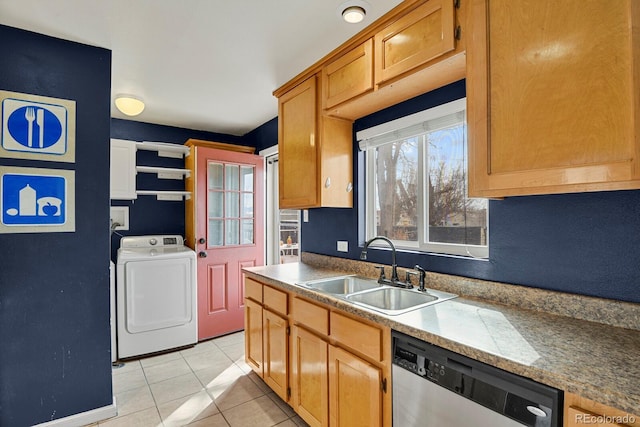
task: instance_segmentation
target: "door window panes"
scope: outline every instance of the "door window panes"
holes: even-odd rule
[[[254,171],[252,166],[242,166],[240,170],[241,176],[241,187],[242,191],[253,192],[254,176],[253,178]]]
[[[253,193],[242,193],[241,216],[241,217],[246,218],[253,218]]]
[[[209,194],[209,201],[208,199],[209,204],[208,209],[209,207],[209,216],[213,218],[221,218],[225,216],[223,214],[224,202],[223,198],[225,193],[217,191],[211,191]]]
[[[226,202],[225,207],[225,217],[229,218],[230,216],[235,218],[239,217],[239,193],[231,191],[232,192],[226,192],[225,195]]]
[[[218,163],[210,163],[208,173],[208,189],[214,189],[223,190],[223,165]]]
[[[254,220],[242,220],[241,225],[242,228],[241,233],[241,244],[252,244],[254,241]]]
[[[255,171],[253,166],[219,162],[210,162],[208,166],[208,189],[207,212],[209,220],[208,241],[209,247],[220,246],[226,246],[249,245],[254,244],[255,227],[254,208]]]
[[[225,226],[226,230],[225,235],[225,245],[239,245],[239,221],[234,219],[227,219],[225,222]]]
[[[209,246],[223,246],[223,221],[218,219],[209,219],[209,233],[208,240]]]
[[[225,167],[225,190],[239,190],[239,165],[229,165],[228,163]]]

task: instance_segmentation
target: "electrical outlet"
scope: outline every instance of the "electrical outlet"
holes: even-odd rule
[[[308,221],[309,223],[309,211],[307,210],[303,210],[303,222],[307,223]]]
[[[337,241],[337,251],[342,252],[348,252],[348,241]]]

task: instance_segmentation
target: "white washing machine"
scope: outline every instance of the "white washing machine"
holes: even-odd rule
[[[197,342],[197,298],[196,275],[196,256],[194,251],[184,245],[183,237],[175,235],[153,235],[148,236],[122,237],[117,259],[116,301],[117,313],[117,336],[118,358],[122,359],[194,344]]]

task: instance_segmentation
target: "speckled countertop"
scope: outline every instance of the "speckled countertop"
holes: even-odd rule
[[[640,331],[570,317],[481,299],[474,295],[472,299],[459,292],[460,297],[396,316],[389,316],[354,305],[340,298],[296,285],[303,282],[353,273],[329,264],[292,263],[272,266],[247,268],[243,270],[247,276],[363,317],[434,344],[516,374],[524,376],[556,388],[577,394],[636,415],[640,415]],[[635,315],[637,307],[633,304],[625,308]]]

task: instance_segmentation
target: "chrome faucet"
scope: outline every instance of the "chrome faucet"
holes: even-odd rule
[[[384,267],[378,267],[381,268],[381,274],[378,282],[382,284],[388,284],[396,286],[407,286],[399,280],[398,276],[396,258],[396,248],[391,240],[383,236],[377,236],[365,242],[364,247],[361,253],[360,258],[362,260],[367,260],[367,249],[371,243],[377,240],[381,240],[386,242],[390,247],[392,251],[392,271],[390,279],[386,279],[384,275]]]

